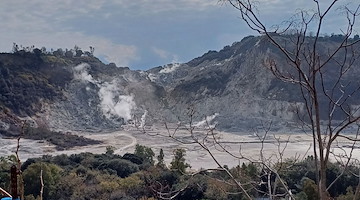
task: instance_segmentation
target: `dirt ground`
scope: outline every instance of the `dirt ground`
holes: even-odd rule
[[[307,156],[312,154],[312,136],[305,134],[277,133],[268,133],[264,140],[263,135],[259,137],[253,134],[243,133],[228,133],[215,131],[215,134],[209,134],[207,130],[195,129],[193,132],[193,138],[188,130],[182,129],[175,131],[175,124],[172,128],[167,129],[162,126],[155,126],[147,127],[144,132],[133,127],[125,127],[124,130],[105,133],[95,133],[73,132],[76,134],[89,138],[102,141],[102,144],[92,145],[60,151],[55,150],[55,146],[43,141],[37,141],[25,139],[20,139],[20,150],[19,154],[22,161],[32,157],[40,157],[43,155],[75,154],[83,152],[102,153],[106,152],[106,147],[111,146],[115,147],[115,153],[122,155],[128,152],[133,154],[136,144],[144,145],[152,148],[155,154],[158,155],[161,148],[164,150],[166,165],[170,164],[174,150],[178,148],[182,148],[186,149],[186,161],[191,165],[193,170],[204,168],[215,168],[218,166],[212,156],[222,165],[235,166],[244,162],[248,159],[255,161],[262,160],[266,162],[275,162],[283,160],[287,158],[295,158],[300,160]],[[12,155],[16,151],[17,139],[6,139],[0,138],[0,156]],[[350,153],[350,148],[353,143],[343,140],[339,140],[336,144],[333,149],[334,154],[343,156]],[[354,158],[360,159],[360,148],[357,146],[352,153]],[[200,144],[204,145],[208,151],[202,148]],[[218,143],[213,140],[215,135]],[[198,141],[199,143],[193,142]]]

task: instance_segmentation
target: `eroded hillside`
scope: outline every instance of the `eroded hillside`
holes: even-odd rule
[[[210,51],[202,56],[181,64],[174,63],[150,69],[146,71],[133,71],[126,67],[118,67],[113,64],[106,65],[90,54],[79,55],[67,52],[59,53],[52,53],[37,51],[28,52],[24,51],[0,54],[0,65],[1,71],[0,78],[0,104],[3,111],[9,113],[1,117],[2,130],[8,128],[10,122],[4,116],[15,116],[31,118],[34,124],[61,131],[76,130],[96,131],[114,129],[120,129],[122,124],[130,123],[135,124],[139,127],[155,122],[159,123],[168,122],[189,121],[187,114],[189,106],[197,110],[194,120],[198,123],[208,116],[215,121],[220,129],[231,130],[252,130],[260,127],[265,123],[272,122],[274,131],[292,128],[303,110],[303,100],[297,85],[280,81],[271,72],[267,63],[270,59],[275,60],[281,70],[292,70],[281,52],[276,48],[264,37],[254,37],[250,36],[219,51]],[[358,88],[360,71],[358,63],[354,63],[354,67],[340,80],[351,89]],[[335,59],[327,72],[327,81],[324,88],[330,88],[338,71]],[[322,58],[339,42],[328,38],[321,38],[320,43],[324,50]],[[358,106],[359,93],[353,93],[348,106]],[[280,42],[286,43],[291,40],[285,36],[276,36]],[[324,96],[320,96],[321,106],[327,106],[328,102]],[[326,112],[320,114],[326,117]],[[340,114],[335,116],[342,118]]]

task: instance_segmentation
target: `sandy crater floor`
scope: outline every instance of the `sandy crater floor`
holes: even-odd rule
[[[174,149],[178,148],[182,148],[186,149],[186,158],[192,169],[207,168],[214,168],[218,166],[211,157],[209,153],[195,143],[188,130],[183,129],[176,132],[174,138],[168,136],[174,133],[174,127],[168,130],[161,126],[153,126],[147,128],[145,133],[133,127],[125,127],[124,130],[106,133],[73,133],[89,138],[102,141],[102,144],[77,147],[62,151],[57,151],[54,146],[47,142],[24,139],[20,139],[20,160],[25,160],[32,157],[40,157],[43,155],[75,154],[83,152],[104,153],[107,146],[111,146],[115,147],[115,153],[122,155],[127,152],[133,153],[136,144],[139,144],[151,147],[157,156],[161,148],[164,150],[166,164],[169,165],[171,161]],[[259,138],[251,134],[241,133],[236,134],[216,131],[216,135],[221,143],[226,149],[228,153],[218,145],[215,145],[211,135],[207,135],[207,140],[203,140],[208,132],[199,129],[194,131],[196,138],[201,142],[206,141],[205,143],[209,150],[218,161],[223,165],[234,166],[244,161],[229,155],[230,153],[236,156],[243,156],[255,160],[265,158],[272,162],[282,159],[289,158],[295,158],[302,159],[307,155],[312,155],[312,136],[304,134],[269,133],[262,144]],[[17,139],[0,139],[0,156],[12,155],[16,151]],[[349,154],[352,143],[344,140],[339,140],[337,144],[342,148],[334,147],[333,149],[336,154]],[[353,150],[353,158],[360,159],[360,149],[359,146]],[[183,142],[176,141],[177,139]]]

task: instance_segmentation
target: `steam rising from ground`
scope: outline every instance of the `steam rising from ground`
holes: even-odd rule
[[[90,82],[96,84],[96,82],[93,78],[88,72],[88,70],[90,66],[86,63],[82,63],[74,67],[74,78],[78,80],[80,80],[84,82]]]
[[[94,79],[88,71],[90,67],[87,63],[82,63],[74,67],[74,78],[83,82],[87,83],[89,82],[95,84],[99,89],[98,94],[100,101],[99,107],[100,107],[105,117],[110,118],[115,116],[123,118],[126,121],[131,119],[132,110],[136,109],[136,105],[134,101],[134,97],[131,95],[126,95],[122,94],[117,85],[118,85],[116,80],[109,82],[100,82]]]
[[[140,122],[140,128],[144,128],[145,127],[146,119],[148,112],[146,109],[144,113],[141,117]]]
[[[206,116],[204,120],[194,123],[195,128],[196,127],[207,128],[214,128],[216,124],[216,122],[213,123],[213,120],[220,114],[216,113],[210,116]]]
[[[170,65],[165,67],[158,72],[160,73],[171,73],[175,71],[180,65],[179,63],[174,63]]]
[[[108,119],[112,116],[119,116],[125,119],[126,121],[131,119],[131,114],[132,110],[136,108],[136,105],[134,101],[134,97],[130,95],[131,96],[124,95],[120,95],[118,89],[117,85],[115,81],[110,82],[112,83],[104,83],[100,89],[98,94],[101,101],[100,106],[104,114]]]

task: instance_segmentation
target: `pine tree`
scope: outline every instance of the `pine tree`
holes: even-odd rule
[[[191,166],[187,163],[185,161],[186,150],[184,149],[176,149],[174,152],[174,157],[171,163],[171,167],[170,168],[177,171],[181,173],[185,173],[186,169],[187,168]]]
[[[164,155],[162,147],[160,150],[159,156],[158,154],[157,159],[158,161],[157,166],[161,168],[165,168],[166,166],[164,162]]]

